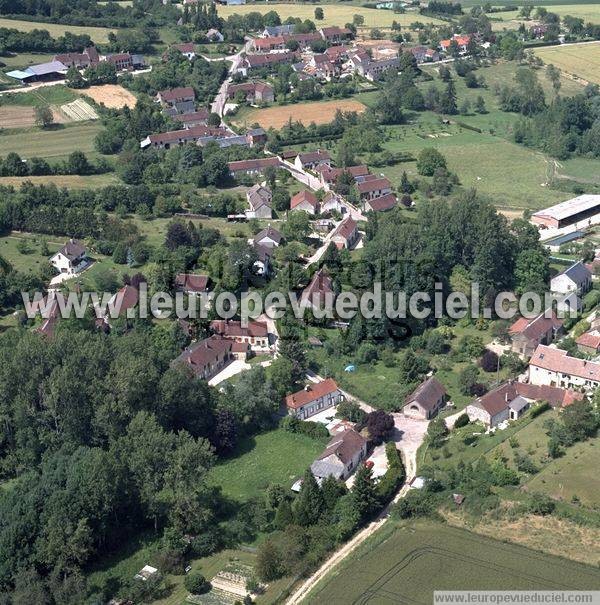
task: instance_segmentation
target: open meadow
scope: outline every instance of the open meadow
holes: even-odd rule
[[[63,238],[52,236],[45,237],[38,235],[12,233],[9,235],[0,237],[0,256],[10,263],[14,269],[26,273],[37,273],[48,261],[49,257],[41,254],[42,241],[45,241],[50,254],[56,252],[64,243]]]
[[[352,21],[355,14],[361,14],[364,18],[364,28],[378,27],[383,28],[389,28],[394,20],[402,26],[407,26],[416,21],[424,23],[444,24],[441,20],[419,14],[415,12],[396,13],[390,10],[380,10],[353,5],[331,4],[323,4],[324,19],[316,22],[317,27],[337,25],[342,26]],[[316,5],[286,4],[266,3],[268,4],[249,4],[234,6],[228,6],[218,5],[219,16],[226,18],[231,15],[236,14],[245,15],[252,12],[266,13],[275,10],[283,21],[289,17],[314,20],[314,12]]]
[[[594,42],[590,43],[571,44],[559,46],[540,48],[535,50],[536,55],[540,57],[546,64],[552,64],[559,68],[566,73],[591,83],[600,84],[600,42]]]
[[[0,186],[11,186],[18,187],[23,183],[30,182],[36,185],[48,185],[53,184],[59,187],[65,187],[69,189],[96,189],[110,185],[120,183],[118,178],[112,171],[104,174],[88,175],[83,176],[79,175],[57,175],[37,176],[15,177],[0,177]]]
[[[459,529],[428,521],[411,524],[395,525],[391,522],[367,541],[332,573],[323,580],[308,597],[307,603],[391,605],[395,603],[431,603],[434,590],[540,590],[572,590],[597,589],[600,584],[600,571],[595,568],[537,552],[515,545],[500,542]]]
[[[233,118],[235,123],[241,126],[257,123],[264,128],[280,128],[290,121],[299,121],[308,126],[312,121],[316,124],[330,123],[338,110],[346,112],[353,111],[361,114],[367,108],[357,100],[349,99],[318,102],[310,102],[281,106],[276,106],[263,109],[253,109]]]
[[[108,42],[108,34],[114,30],[107,28],[87,26],[76,26],[48,23],[31,21],[0,18],[0,27],[14,29],[25,32],[29,32],[35,29],[48,31],[51,36],[55,38],[63,36],[66,31],[77,35],[86,34],[90,35],[93,41],[97,43],[103,43]]]
[[[94,145],[95,135],[103,128],[100,124],[92,122],[69,124],[44,130],[37,128],[4,134],[0,134],[0,148],[2,155],[12,152],[16,152],[24,158],[39,157],[50,159],[66,158],[71,152],[78,151],[97,156]]]

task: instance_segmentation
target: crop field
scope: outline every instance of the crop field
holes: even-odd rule
[[[549,47],[536,49],[535,52],[546,64],[552,64],[569,74],[592,83],[600,84],[600,42],[595,42],[591,43],[572,44],[555,47]]]
[[[345,112],[353,111],[361,114],[366,110],[366,106],[358,101],[350,99],[319,102],[298,103],[286,106],[252,110],[243,114],[244,124],[250,124],[257,123],[264,128],[272,127],[278,129],[285,125],[289,120],[301,122],[307,126],[312,122],[319,124],[327,123],[333,120],[338,109]],[[234,120],[240,125],[240,118]]]
[[[31,21],[26,21],[0,18],[0,27],[15,29],[25,32],[31,31],[35,29],[48,31],[52,37],[56,38],[61,36],[68,32],[78,35],[85,34],[89,34],[93,41],[99,43],[104,43],[108,41],[108,35],[112,30],[108,28],[84,26],[78,26],[64,25]]]
[[[330,574],[308,597],[307,603],[391,605],[397,603],[432,603],[433,590],[540,590],[574,590],[597,589],[600,584],[600,571],[596,568],[539,553],[516,545],[506,544],[456,528],[429,522],[420,522],[413,525],[385,528],[377,533],[360,547],[334,574]]]
[[[35,125],[35,113],[34,108],[30,107],[10,106],[0,106],[0,128],[4,129],[25,128],[31,127]],[[55,107],[51,107],[55,123],[65,123],[70,120]]]
[[[416,12],[396,13],[390,10],[380,10],[351,5],[323,4],[324,19],[316,22],[317,27],[337,25],[342,26],[352,21],[355,14],[361,14],[364,18],[364,28],[378,27],[383,28],[389,28],[394,20],[404,27],[416,21],[424,23],[444,24],[441,20],[421,15]],[[267,3],[269,4],[248,4],[237,6],[228,6],[218,5],[219,16],[226,18],[233,14],[245,15],[251,12],[264,13],[275,10],[283,21],[289,17],[295,17],[314,20],[314,10],[316,5],[282,4]]]
[[[101,125],[93,122],[79,123],[45,130],[33,129],[27,132],[0,134],[0,147],[3,155],[12,152],[16,152],[24,158],[39,157],[54,159],[67,157],[71,152],[78,150],[92,155],[95,153],[94,142],[95,135],[101,130]]]
[[[35,88],[24,88],[17,92],[11,92],[5,93],[0,96],[0,106],[11,105],[34,107],[41,104],[56,105],[60,105],[71,102],[79,98],[81,96],[60,83],[55,85]]]
[[[94,86],[87,89],[83,89],[81,93],[93,99],[96,103],[105,105],[108,108],[114,108],[119,109],[126,106],[132,108],[136,106],[137,98],[133,94],[120,85],[108,84],[98,86]]]

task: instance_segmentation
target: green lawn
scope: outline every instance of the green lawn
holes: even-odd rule
[[[0,57],[0,63],[6,64],[7,70],[23,69],[31,65],[38,64],[51,61],[54,55],[55,54],[37,53],[20,53],[13,56],[4,56]],[[17,80],[11,80],[13,83],[18,84]]]
[[[473,534],[467,531],[428,521],[422,521],[411,524],[396,525],[393,521],[377,532],[320,583],[306,600],[308,604],[329,603],[333,605],[351,603],[370,603],[380,605],[391,605],[395,603],[432,603],[433,590],[572,590],[595,589],[600,585],[600,571],[596,568]]]
[[[278,483],[290,488],[294,480],[303,474],[323,448],[325,443],[300,434],[294,434],[279,428],[241,441],[233,456],[221,462],[210,471],[210,480],[221,486],[224,494],[234,499],[243,500],[261,495],[269,484]]]
[[[37,273],[44,265],[48,263],[49,256],[44,256],[40,254],[40,246],[43,239],[46,239],[49,250],[51,254],[57,251],[64,243],[55,237],[48,237],[33,235],[11,234],[13,235],[0,237],[0,255],[8,261],[17,270],[23,272],[33,272]],[[18,245],[21,240],[26,240],[28,245],[28,250],[25,254],[18,250]]]
[[[94,157],[98,155],[94,146],[95,135],[103,128],[99,123],[90,122],[82,124],[65,125],[46,130],[42,130],[38,128],[34,128],[8,134],[0,134],[0,148],[2,155],[12,152],[16,152],[24,158],[39,157],[50,159],[58,159],[65,158],[73,151],[81,151]]]

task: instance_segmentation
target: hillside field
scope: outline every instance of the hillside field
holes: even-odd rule
[[[108,35],[112,30],[108,28],[85,26],[76,26],[30,21],[0,18],[0,27],[4,28],[15,29],[25,32],[31,31],[35,29],[48,31],[51,36],[55,38],[62,36],[66,32],[70,32],[77,35],[85,34],[89,34],[93,41],[97,43],[104,43],[108,41]]]
[[[416,12],[396,13],[390,10],[379,10],[353,5],[323,4],[324,19],[316,22],[317,27],[337,25],[342,26],[352,21],[354,14],[361,14],[364,18],[364,28],[376,27],[389,28],[394,20],[404,27],[416,21],[426,23],[443,24],[441,20],[421,15]],[[289,17],[314,20],[314,12],[316,5],[282,4],[267,3],[269,4],[248,4],[237,6],[226,6],[218,5],[219,16],[226,18],[233,14],[245,15],[251,12],[264,13],[275,10],[283,21]]]
[[[257,123],[264,128],[274,128],[279,129],[291,120],[301,122],[307,126],[312,122],[316,124],[322,124],[332,122],[338,109],[345,112],[354,111],[361,114],[366,108],[364,104],[352,99],[344,99],[319,102],[309,102],[251,110],[233,118],[234,122],[240,125],[249,125]]]
[[[597,589],[600,584],[600,571],[595,568],[537,552],[518,546],[499,542],[459,529],[427,521],[395,526],[391,522],[366,542],[333,573],[326,577],[309,596],[307,603],[391,605],[395,603],[431,603],[433,590],[536,590],[574,590]]]
[[[536,49],[535,52],[546,64],[552,64],[569,74],[592,83],[600,84],[600,42],[588,43],[572,44],[554,47],[548,47]]]
[[[71,152],[78,150],[88,154],[95,154],[94,141],[95,135],[103,128],[99,123],[88,122],[44,130],[37,128],[31,129],[25,132],[19,132],[7,134],[0,134],[0,147],[3,155],[12,152],[16,152],[24,158],[39,157],[50,159],[66,158]]]

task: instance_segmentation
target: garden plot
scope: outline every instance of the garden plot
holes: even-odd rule
[[[99,117],[94,108],[85,101],[80,99],[61,106],[61,111],[71,119],[72,121],[77,122],[92,120],[97,120]]]

